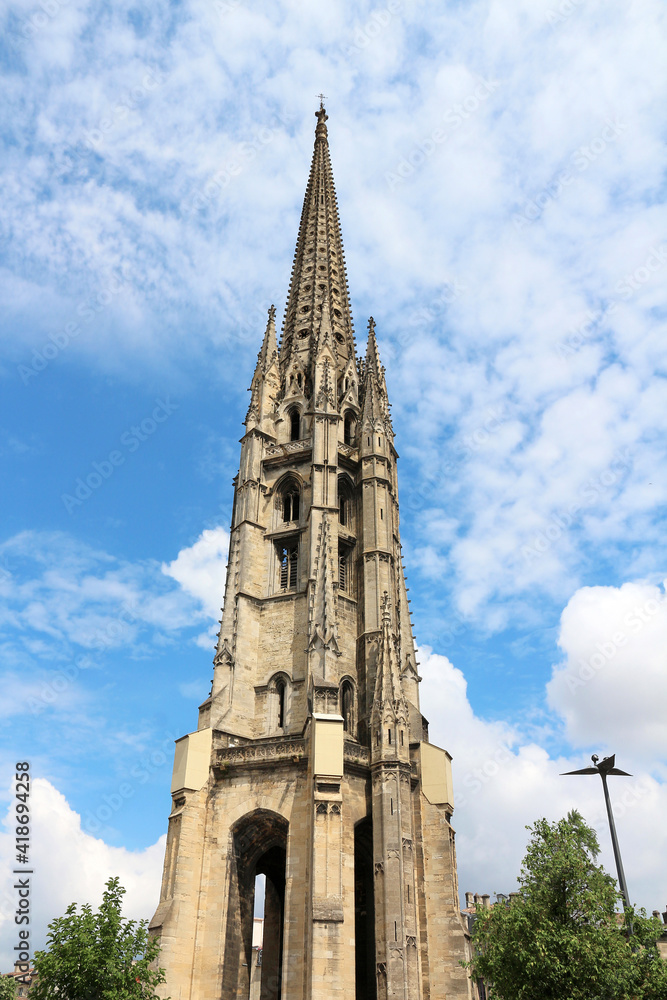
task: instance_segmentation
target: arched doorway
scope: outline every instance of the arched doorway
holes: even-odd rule
[[[377,993],[375,943],[374,888],[373,839],[372,820],[367,818],[355,825],[354,856],[355,888],[355,992],[356,1000],[376,1000]]]
[[[229,903],[227,920],[222,995],[223,1000],[249,1000],[253,962],[252,948],[255,884],[256,875],[266,876],[265,890],[263,940],[261,962],[261,1000],[281,1000],[286,853],[289,824],[284,818],[267,810],[258,809],[248,814],[236,823],[232,831],[233,846],[229,885]]]

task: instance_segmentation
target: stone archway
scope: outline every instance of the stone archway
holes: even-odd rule
[[[232,855],[230,867],[229,896],[222,982],[222,1000],[249,1000],[252,965],[252,944],[255,877],[261,874],[266,875],[266,888],[264,918],[264,937],[262,953],[261,1000],[281,1000],[286,853],[289,824],[284,818],[268,810],[257,809],[241,818],[232,829]]]
[[[373,839],[372,821],[369,817],[356,824],[354,834],[355,910],[355,992],[357,1000],[376,1000],[376,967],[375,944]]]

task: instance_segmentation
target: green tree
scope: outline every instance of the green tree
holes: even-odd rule
[[[67,907],[66,914],[50,923],[47,939],[47,950],[35,952],[34,965],[38,978],[30,994],[31,1000],[155,1000],[154,986],[165,982],[164,970],[151,967],[157,958],[159,947],[157,940],[148,937],[147,922],[126,921],[121,918],[122,898],[125,892],[118,878],[111,878],[107,883],[99,911],[95,914],[87,903],[78,914],[74,903]]]
[[[4,975],[0,977],[0,1000],[14,1000],[15,994],[15,981],[13,976],[8,976]]]
[[[467,967],[472,978],[486,981],[491,1000],[667,1000],[667,964],[661,959],[655,946],[662,929],[661,921],[646,917],[644,910],[632,913],[633,935],[629,938],[625,921],[619,922],[615,914],[620,896],[614,879],[595,863],[600,848],[594,830],[586,825],[580,814],[572,811],[566,818],[552,824],[543,818],[530,827],[531,837],[519,876],[520,892],[512,901],[477,911],[473,932],[474,957]]]

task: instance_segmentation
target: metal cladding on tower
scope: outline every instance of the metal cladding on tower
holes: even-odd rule
[[[211,691],[199,709],[198,729],[177,741],[162,893],[150,930],[161,938],[160,963],[168,973],[164,994],[184,1000],[286,1000],[468,998],[472,987],[459,961],[467,957],[467,937],[459,912],[452,811],[454,807],[449,754],[428,742],[428,725],[419,708],[419,678],[401,553],[396,452],[386,383],[372,318],[364,360],[357,358],[324,108],[321,103],[280,345],[272,305],[253,377],[234,497],[226,586]],[[267,876],[260,965],[253,917],[255,878]]]

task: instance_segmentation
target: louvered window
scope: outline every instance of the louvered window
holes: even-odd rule
[[[280,548],[280,586],[282,590],[295,589],[297,585],[298,548],[295,544],[294,546],[284,547]]]
[[[341,591],[346,591],[347,587],[348,575],[347,558],[345,554],[339,555],[339,587]]]

